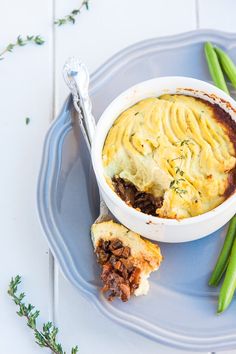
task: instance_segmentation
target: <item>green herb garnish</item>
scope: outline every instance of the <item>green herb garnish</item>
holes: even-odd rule
[[[173,145],[178,146],[178,145],[181,146],[192,144],[191,140],[189,139],[185,139],[174,143]]]
[[[180,160],[178,159],[182,160],[187,158],[186,157],[185,155],[180,155],[180,156],[171,160],[171,161]]]
[[[175,167],[176,171],[176,174],[180,174],[182,177],[184,175],[184,171],[179,168],[180,167]]]
[[[25,119],[25,123],[27,126],[30,122],[30,119],[31,118],[27,117]]]
[[[89,1],[91,0],[84,0],[81,4],[79,8],[77,9],[72,10],[70,13],[63,18],[55,20],[54,23],[55,24],[59,26],[61,26],[70,23],[74,24],[76,21],[76,16],[81,13],[82,9],[85,8],[87,10],[89,10]]]
[[[45,40],[40,36],[39,35],[35,36],[31,35],[30,37],[29,35],[24,38],[19,35],[17,38],[16,42],[8,44],[6,48],[0,53],[0,60],[2,60],[4,59],[3,55],[8,52],[12,52],[15,47],[18,46],[22,47],[30,43],[33,43],[37,45],[41,45],[44,44]]]
[[[40,311],[36,310],[34,306],[30,304],[26,304],[22,301],[25,297],[24,293],[17,294],[18,286],[21,282],[21,278],[18,274],[16,277],[11,279],[8,290],[8,293],[15,303],[19,308],[17,314],[21,317],[26,317],[28,327],[32,329],[34,333],[35,338],[35,342],[41,347],[50,349],[52,353],[57,354],[67,354],[62,348],[61,344],[57,342],[58,328],[53,325],[51,321],[43,324],[42,330],[38,330],[36,321],[39,316]],[[76,346],[71,349],[71,354],[78,354],[78,347]]]
[[[186,194],[187,192],[187,190],[183,189],[182,190],[179,186],[179,182],[184,181],[185,181],[184,179],[180,178],[181,179],[176,179],[171,181],[170,184],[169,188],[171,189],[176,193],[182,198],[182,194]]]
[[[180,146],[187,145],[191,144],[190,143],[190,140],[188,139],[184,139],[186,140],[182,140],[180,144]]]

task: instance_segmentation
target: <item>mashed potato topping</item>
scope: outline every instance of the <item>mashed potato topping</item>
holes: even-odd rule
[[[116,120],[108,133],[103,150],[103,163],[105,175],[109,184],[113,189],[112,180],[115,176],[133,184],[140,191],[149,193],[156,198],[162,198],[163,203],[156,211],[157,216],[165,218],[186,218],[204,213],[216,207],[226,199],[227,190],[232,182],[231,175],[236,166],[235,137],[235,132],[220,116],[219,111],[225,112],[220,108],[200,99],[182,95],[165,95],[158,98],[148,98],[139,102],[122,113]]]

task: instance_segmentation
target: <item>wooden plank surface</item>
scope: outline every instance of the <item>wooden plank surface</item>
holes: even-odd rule
[[[236,3],[234,0],[223,0],[225,1],[217,0],[198,0],[199,14],[199,24],[200,28],[210,28],[230,32],[236,32],[236,23],[235,19]]]
[[[0,44],[2,49],[10,42],[14,41],[19,34],[40,34],[48,41],[41,47],[30,45],[15,49],[13,53],[6,54],[5,59],[0,62],[0,90],[1,94],[0,107],[1,116],[0,143],[1,178],[0,189],[0,207],[1,215],[0,232],[1,248],[0,267],[1,271],[0,280],[0,329],[1,347],[0,352],[5,354],[16,353],[42,353],[42,349],[35,344],[31,333],[23,319],[19,318],[16,314],[16,307],[6,293],[11,276],[22,273],[23,279],[23,288],[31,302],[41,309],[43,318],[48,319],[50,315],[50,294],[49,273],[50,269],[48,247],[39,224],[36,208],[36,184],[41,156],[43,141],[52,113],[53,92],[52,87],[52,32],[51,28],[52,18],[52,1],[46,0],[36,1],[23,0],[19,1],[11,0],[2,0],[0,4]],[[30,123],[26,125],[25,120],[26,116],[30,117]]]

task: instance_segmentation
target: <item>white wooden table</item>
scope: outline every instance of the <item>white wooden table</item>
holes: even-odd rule
[[[41,34],[47,41],[41,48],[31,45],[22,48],[16,48],[13,53],[7,54],[5,60],[0,61],[0,110],[1,122],[0,135],[1,189],[0,210],[1,214],[0,231],[1,246],[0,271],[0,354],[42,353],[48,351],[38,347],[33,341],[32,334],[22,319],[15,314],[16,309],[6,293],[7,286],[12,275],[21,274],[23,278],[23,286],[31,302],[40,308],[43,320],[53,319],[60,328],[60,338],[67,348],[77,343],[81,354],[134,353],[138,354],[181,353],[143,338],[142,347],[136,347],[137,334],[124,329],[106,319],[63,277],[49,250],[38,221],[36,207],[36,185],[44,137],[50,123],[58,113],[68,92],[62,80],[61,69],[68,56],[75,55],[81,57],[92,72],[109,57],[124,47],[140,40],[202,28],[212,28],[232,32],[236,32],[236,1],[232,0],[118,0],[91,0],[90,12],[83,11],[76,24],[59,27],[52,26],[54,19],[65,15],[78,6],[81,0],[0,0],[0,45],[2,49],[19,34]],[[109,351],[106,345],[106,336],[114,337],[114,349]],[[99,321],[108,321],[106,334],[100,331]],[[25,125],[25,117],[30,117],[30,125]]]

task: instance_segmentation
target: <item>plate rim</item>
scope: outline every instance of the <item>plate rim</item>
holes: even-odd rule
[[[41,162],[37,184],[37,193],[36,198],[38,215],[41,227],[51,250],[65,276],[81,293],[87,299],[89,298],[94,305],[107,317],[119,324],[155,341],[172,347],[186,350],[205,351],[215,351],[236,348],[236,333],[219,336],[205,337],[192,337],[173,332],[151,324],[147,321],[132,315],[128,315],[121,311],[113,307],[99,295],[95,287],[84,280],[76,269],[62,236],[57,228],[53,215],[50,193],[46,193],[47,188],[50,184],[54,177],[54,172],[60,163],[61,149],[63,140],[67,133],[72,129],[70,115],[71,109],[73,106],[70,94],[65,102],[61,111],[57,118],[51,124],[45,138]],[[109,75],[116,69],[118,64],[123,66],[128,61],[132,60],[132,55],[138,54],[145,50],[155,50],[156,45],[159,51],[168,49],[172,49],[201,41],[205,35],[213,40],[217,40],[231,47],[236,46],[236,33],[230,33],[219,31],[204,29],[206,30],[196,30],[175,35],[148,39],[134,44],[125,48],[114,55],[96,70],[91,76],[91,93],[95,92],[106,78]]]

